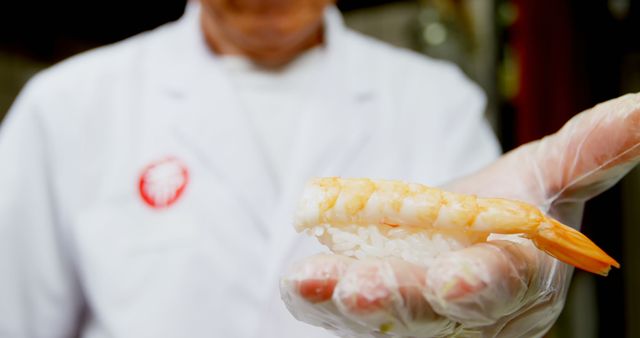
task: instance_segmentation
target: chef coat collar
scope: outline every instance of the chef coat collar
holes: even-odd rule
[[[173,25],[179,26],[174,31],[175,37],[173,46],[158,46],[163,50],[155,56],[156,62],[160,63],[160,67],[156,67],[152,69],[165,69],[162,83],[170,90],[177,93],[189,90],[191,72],[197,71],[192,62],[199,64],[220,58],[209,49],[200,26],[200,4],[196,2],[189,2],[182,18]],[[362,63],[358,61],[358,56],[350,45],[345,42],[347,34],[353,34],[346,28],[341,14],[335,6],[331,5],[326,8],[324,16],[324,47],[337,77],[335,82],[344,86],[345,94],[353,95],[357,98],[366,96],[373,91],[372,82],[367,78],[368,70],[363,68]]]

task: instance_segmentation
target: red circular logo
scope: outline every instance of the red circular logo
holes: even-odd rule
[[[184,191],[189,179],[187,167],[177,159],[172,157],[168,157],[148,165],[143,171],[139,180],[139,191],[142,198],[145,203],[150,206],[157,209],[168,207],[177,201]]]

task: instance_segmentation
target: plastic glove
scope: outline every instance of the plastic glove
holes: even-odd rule
[[[420,266],[392,258],[359,260],[337,255],[320,255],[309,258],[295,266],[281,282],[281,295],[293,315],[300,320],[329,329],[342,337],[441,337],[445,336],[514,337],[541,337],[551,326],[561,312],[573,269],[535,248],[529,240],[517,236],[491,235],[488,241],[459,250],[440,254],[430,266]],[[480,172],[453,183],[444,189],[490,197],[502,197],[522,200],[534,204],[566,224],[579,227],[585,201],[611,187],[640,161],[640,94],[631,94],[606,102],[576,116],[555,134],[517,148]]]

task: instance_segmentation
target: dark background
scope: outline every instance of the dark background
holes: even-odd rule
[[[0,8],[0,43],[3,48],[48,62],[58,61],[89,47],[115,42],[140,32],[151,29],[164,23],[178,19],[184,11],[186,0],[165,0],[161,1],[143,0],[129,1],[123,0],[97,1],[63,0],[61,1],[4,1]],[[383,0],[344,0],[340,2],[340,9],[351,10],[392,2]]]

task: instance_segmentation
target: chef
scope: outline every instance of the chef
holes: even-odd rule
[[[24,338],[189,337],[330,337],[327,331],[296,321],[284,308],[278,290],[279,278],[292,261],[322,249],[293,232],[290,219],[304,182],[314,176],[335,176],[393,178],[437,185],[484,167],[499,155],[499,147],[483,115],[485,102],[482,92],[453,65],[383,44],[347,29],[331,0],[205,0],[189,4],[182,19],[121,42],[78,55],[41,73],[26,85],[0,129],[0,337]]]

